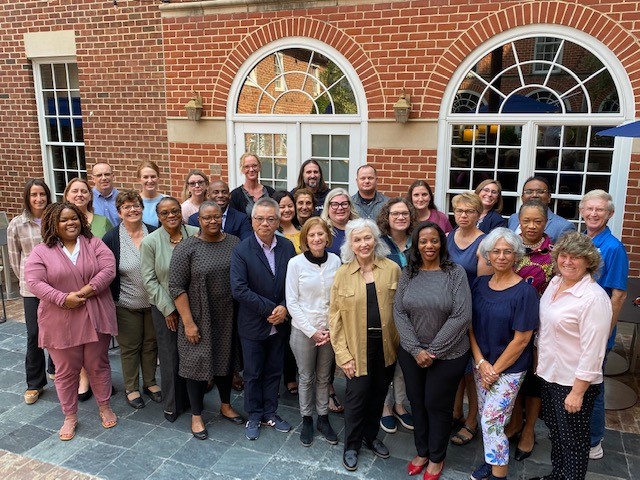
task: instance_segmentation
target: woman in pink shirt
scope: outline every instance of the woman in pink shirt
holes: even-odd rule
[[[91,234],[90,226],[80,209],[70,202],[50,204],[44,212],[42,222],[42,243],[34,248],[25,265],[25,280],[30,291],[40,299],[38,311],[39,335],[39,347],[48,349],[56,365],[56,388],[65,419],[59,434],[61,441],[71,440],[74,436],[77,424],[78,385],[80,369],[84,367],[89,375],[91,387],[99,407],[102,426],[106,428],[115,427],[117,419],[109,404],[111,392],[111,372],[108,357],[108,348],[111,336],[117,334],[115,307],[109,288],[110,284],[115,277],[115,262],[114,255],[101,240]]]
[[[537,374],[542,380],[542,404],[544,421],[550,430],[552,475],[544,478],[585,479],[588,464],[590,444],[590,418],[594,402],[603,381],[602,368],[612,315],[611,301],[606,293],[592,277],[597,273],[601,259],[600,254],[587,235],[574,232],[565,235],[556,243],[552,252],[559,275],[552,279],[540,302],[540,327],[538,341],[538,357]]]

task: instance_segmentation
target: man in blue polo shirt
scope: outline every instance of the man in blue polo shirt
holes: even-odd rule
[[[118,226],[121,220],[115,204],[116,198],[119,192],[113,185],[113,174],[111,166],[105,162],[99,162],[94,165],[92,171],[92,179],[94,186],[92,190],[93,194],[93,205],[94,213],[107,217],[113,226]]]
[[[611,299],[613,315],[611,321],[610,337],[607,346],[607,353],[614,347],[618,317],[626,296],[629,263],[626,251],[623,244],[613,235],[607,226],[607,222],[614,215],[614,204],[611,195],[600,189],[587,192],[579,204],[580,213],[585,223],[586,233],[592,240],[602,257],[602,268],[597,279],[598,284],[607,292]],[[604,382],[596,400],[591,418],[590,459],[598,459],[603,457],[602,441],[605,431]]]

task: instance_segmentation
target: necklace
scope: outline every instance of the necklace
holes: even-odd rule
[[[178,240],[174,240],[170,237],[169,239],[171,241],[169,242],[175,245],[179,244],[183,239],[183,235],[181,234],[180,233],[180,237]]]
[[[534,244],[528,244],[523,242],[524,247],[529,249],[534,250],[538,248],[542,243],[544,239],[544,237]]]

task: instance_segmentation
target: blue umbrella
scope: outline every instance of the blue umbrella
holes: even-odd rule
[[[625,137],[640,138],[640,121],[636,121],[630,123],[607,129],[598,132],[595,134],[599,136],[618,137]]]

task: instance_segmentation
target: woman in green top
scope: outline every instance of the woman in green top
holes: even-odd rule
[[[114,227],[107,217],[93,213],[93,203],[92,190],[87,180],[82,178],[73,178],[67,185],[64,192],[64,199],[69,202],[77,206],[87,218],[88,222],[91,227],[91,233],[95,236],[102,238],[107,231]]]
[[[63,196],[65,200],[77,206],[86,217],[91,229],[91,233],[98,238],[102,238],[108,230],[112,229],[113,226],[107,217],[93,213],[92,190],[86,179],[76,177],[70,180],[65,188]],[[93,393],[91,389],[87,373],[83,367],[80,373],[80,381],[78,391],[78,399],[82,402],[91,398]]]

